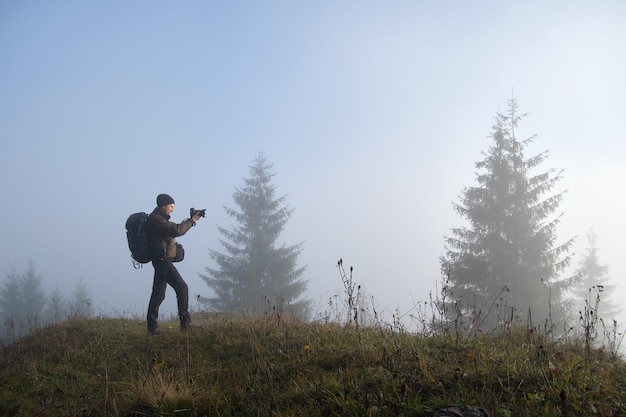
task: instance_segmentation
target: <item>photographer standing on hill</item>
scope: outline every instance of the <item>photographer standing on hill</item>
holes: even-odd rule
[[[154,269],[154,280],[147,315],[147,324],[149,334],[157,333],[159,307],[164,299],[166,290],[168,284],[174,289],[176,293],[181,330],[187,330],[191,322],[191,318],[188,308],[188,286],[172,262],[180,262],[185,254],[181,245],[176,243],[175,238],[184,235],[205,214],[199,210],[191,214],[191,218],[183,220],[179,225],[170,221],[170,214],[174,211],[175,202],[173,198],[166,194],[159,194],[156,201],[158,205],[148,217],[147,228],[152,240],[152,254],[151,259]]]

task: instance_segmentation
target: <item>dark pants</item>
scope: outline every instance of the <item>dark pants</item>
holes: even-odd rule
[[[171,261],[164,259],[151,261],[155,270],[151,297],[148,308],[147,319],[148,330],[153,333],[157,328],[159,308],[165,297],[166,288],[168,284],[175,290],[178,304],[178,312],[182,329],[186,329],[190,322],[190,315],[188,309],[188,287],[184,280]]]

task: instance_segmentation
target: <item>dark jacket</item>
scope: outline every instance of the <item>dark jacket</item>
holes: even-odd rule
[[[195,223],[190,219],[185,219],[179,224],[170,221],[170,216],[163,213],[157,206],[149,216],[147,224],[152,241],[152,259],[157,260],[163,258],[174,260],[176,256],[176,237],[184,235]]]

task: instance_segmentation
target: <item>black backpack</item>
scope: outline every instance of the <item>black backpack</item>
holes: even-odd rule
[[[128,245],[131,252],[132,261],[135,268],[140,268],[142,264],[150,262],[151,258],[151,241],[147,227],[148,214],[143,212],[139,212],[130,215],[126,221],[126,225]]]

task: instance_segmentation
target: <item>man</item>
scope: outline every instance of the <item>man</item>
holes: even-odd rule
[[[191,322],[191,318],[188,308],[188,286],[174,265],[172,261],[180,261],[182,246],[178,248],[175,238],[183,235],[192,228],[201,216],[198,212],[189,219],[185,219],[179,224],[170,221],[170,214],[174,211],[175,202],[173,198],[166,194],[159,194],[156,201],[158,205],[149,216],[147,221],[148,231],[152,240],[152,252],[151,259],[154,269],[154,280],[147,315],[147,327],[150,334],[156,333],[158,325],[158,310],[165,297],[166,288],[168,284],[174,289],[176,293],[181,330],[187,330]],[[179,251],[177,260],[177,248]]]

